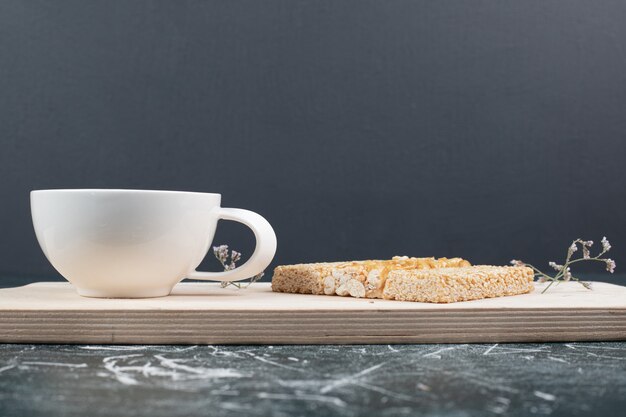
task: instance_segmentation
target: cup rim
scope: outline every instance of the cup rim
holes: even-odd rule
[[[29,194],[52,193],[96,193],[100,194],[111,193],[134,193],[157,194],[189,194],[211,196],[217,196],[221,197],[221,193],[213,193],[199,192],[185,191],[163,190],[133,189],[118,189],[96,188],[90,188],[80,189],[45,189],[31,190]]]

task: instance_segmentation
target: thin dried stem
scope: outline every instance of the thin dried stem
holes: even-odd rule
[[[552,276],[543,272],[532,265],[514,260],[510,262],[516,265],[524,265],[532,268],[539,282],[550,282],[543,290],[543,294],[555,283],[570,281],[575,281],[581,284],[587,289],[592,289],[591,284],[581,280],[573,276],[570,267],[572,265],[584,261],[592,261],[605,263],[607,272],[613,273],[616,267],[615,261],[610,258],[602,258],[611,248],[609,241],[604,236],[601,241],[602,249],[600,253],[595,256],[591,256],[591,248],[594,241],[587,241],[580,239],[574,240],[569,247],[563,265],[559,265],[554,262],[549,262],[549,265],[556,270],[556,274]],[[582,256],[572,260],[573,255],[578,251],[578,246],[581,247]]]
[[[225,271],[229,271],[236,268],[236,264],[241,258],[241,253],[235,250],[230,250],[227,244],[213,247],[214,256],[218,259]],[[264,272],[262,272],[249,279],[249,281],[240,281],[236,282],[230,281],[225,281],[221,282],[221,287],[224,288],[232,285],[233,286],[239,289],[244,289],[248,287],[253,283],[259,281],[264,276]]]

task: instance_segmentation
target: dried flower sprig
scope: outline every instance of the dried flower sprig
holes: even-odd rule
[[[606,237],[603,237],[601,241],[602,247],[602,251],[596,256],[591,257],[591,248],[594,242],[590,240],[586,241],[581,239],[574,240],[567,250],[567,257],[562,265],[555,262],[550,261],[548,265],[558,272],[553,276],[544,273],[534,266],[518,260],[512,260],[510,263],[516,266],[526,266],[533,269],[538,282],[543,283],[550,282],[542,292],[545,293],[554,283],[565,282],[572,280],[578,282],[588,289],[592,289],[591,283],[580,280],[572,275],[570,265],[583,261],[596,261],[605,263],[606,270],[612,274],[616,267],[615,261],[610,258],[601,258],[612,248]],[[578,251],[578,245],[582,250],[582,257],[572,259],[574,253]]]
[[[229,271],[236,268],[236,264],[241,258],[241,253],[234,250],[229,250],[228,245],[222,245],[218,246],[214,246],[213,251],[214,255],[222,265],[225,271]],[[240,281],[236,282],[230,281],[221,281],[221,287],[224,288],[230,285],[234,286],[240,289],[246,288],[255,282],[259,280],[264,276],[264,271],[252,277],[249,281]]]

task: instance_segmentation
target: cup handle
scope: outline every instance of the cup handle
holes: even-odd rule
[[[271,262],[275,254],[277,245],[277,241],[275,233],[268,221],[260,215],[248,210],[232,208],[220,208],[218,212],[219,219],[236,221],[244,224],[250,228],[254,233],[256,240],[256,246],[254,251],[250,258],[242,265],[232,270],[221,272],[210,272],[194,271],[185,276],[190,279],[217,281],[236,281],[250,278],[262,272]]]

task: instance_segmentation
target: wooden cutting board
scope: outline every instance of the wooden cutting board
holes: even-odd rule
[[[275,293],[271,292],[270,283],[257,283],[246,289],[223,288],[211,283],[180,283],[171,296],[151,299],[100,299],[79,297],[69,283],[41,283],[0,290],[0,343],[168,344],[259,344],[464,343],[626,340],[626,287],[594,282],[594,290],[590,291],[575,283],[563,283],[540,295],[541,285],[531,294],[448,304],[436,304]]]

